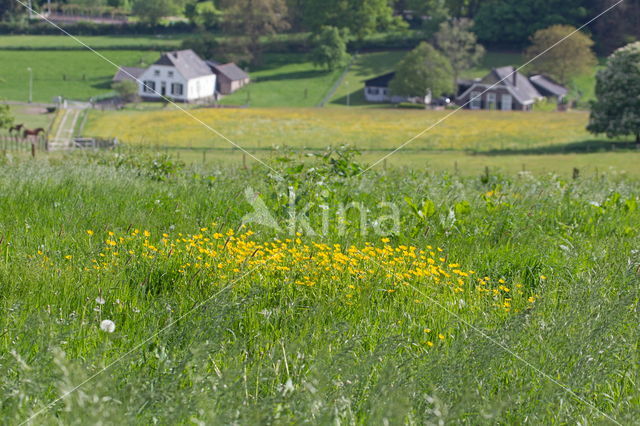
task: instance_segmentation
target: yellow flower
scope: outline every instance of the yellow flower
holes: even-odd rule
[[[541,280],[545,280],[548,278],[544,275],[541,275],[540,278]]]
[[[66,254],[65,259],[70,260],[74,257],[71,255],[67,255]]]
[[[445,338],[445,336],[444,335],[440,333],[439,335],[438,333],[438,337],[440,340],[444,340]]]
[[[90,236],[94,235],[94,231],[92,230],[87,230],[86,233]]]
[[[534,303],[536,300],[536,298],[532,296],[528,298],[528,300],[530,303]]]
[[[433,342],[429,341],[426,342],[426,343],[429,347],[433,347],[434,346]]]
[[[427,328],[425,328],[424,331],[426,333],[430,333],[431,331],[431,329]]]

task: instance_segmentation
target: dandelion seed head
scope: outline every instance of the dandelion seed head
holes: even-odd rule
[[[115,324],[113,321],[106,319],[107,320],[103,320],[100,324],[100,329],[104,331],[109,333],[113,333],[115,330]]]

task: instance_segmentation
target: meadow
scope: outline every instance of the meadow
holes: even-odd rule
[[[31,67],[33,74],[33,102],[52,103],[57,96],[63,96],[69,99],[82,100],[87,100],[92,97],[106,94],[111,92],[111,80],[118,69],[91,51],[56,51],[52,50],[36,51],[13,51],[0,49],[0,61],[2,65],[0,85],[0,98],[9,100],[27,102],[29,94],[29,73],[27,69]],[[157,60],[160,56],[159,52],[132,50],[104,50],[100,53],[119,66],[145,66]]]
[[[574,112],[563,114],[548,112],[523,113],[517,112],[460,111],[446,118],[452,111],[437,111],[386,109],[252,109],[200,109],[190,111],[195,117],[223,134],[239,145],[248,149],[270,148],[285,145],[295,148],[308,148],[323,149],[328,145],[348,144],[362,150],[391,150],[438,122],[443,121],[407,146],[406,150],[448,150],[485,152],[491,150],[519,150],[560,146],[592,139],[592,135],[585,130],[589,114],[582,112]],[[147,112],[130,110],[111,112],[92,111],[86,130],[86,136],[115,137],[131,145],[213,148],[231,148],[230,144],[181,111]]]
[[[24,160],[4,156],[0,176],[0,387],[4,396],[0,414],[7,423],[67,424],[298,423],[416,424],[439,423],[488,424],[534,423],[629,424],[640,416],[637,320],[640,258],[638,254],[639,180],[615,175],[576,178],[490,175],[468,177],[395,168],[364,173],[361,159],[349,151],[330,151],[308,163],[286,154],[268,164],[243,169],[225,164],[187,167],[174,158],[125,150],[117,153],[78,153]]]
[[[220,104],[229,105],[259,107],[314,107],[319,105],[341,73],[341,69],[334,71],[325,71],[314,66],[305,54],[264,54],[263,64],[248,70],[253,82],[244,88],[222,99]]]

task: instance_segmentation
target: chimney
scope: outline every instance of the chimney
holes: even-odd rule
[[[513,80],[513,86],[516,87],[517,87],[517,69],[514,67],[512,67],[513,71],[513,76],[512,74]]]

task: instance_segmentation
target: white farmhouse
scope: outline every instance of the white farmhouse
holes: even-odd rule
[[[173,51],[162,55],[160,59],[146,69],[125,67],[120,68],[113,81],[134,80],[138,85],[138,93],[143,100],[160,100],[164,97],[180,102],[193,102],[215,98],[216,91],[216,75],[211,69],[196,53],[190,50]]]

